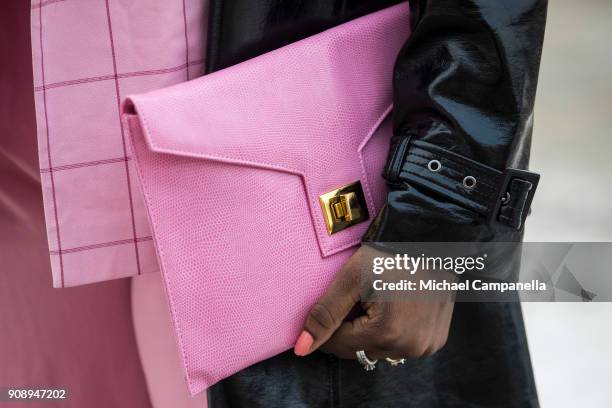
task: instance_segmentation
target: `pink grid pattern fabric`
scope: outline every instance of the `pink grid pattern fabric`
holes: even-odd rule
[[[120,121],[120,105],[125,96],[168,86],[202,75],[204,65],[207,0],[135,0],[128,2],[117,0],[31,0],[31,37],[40,170],[54,287],[67,287],[158,271],[152,238],[136,176],[130,147]]]

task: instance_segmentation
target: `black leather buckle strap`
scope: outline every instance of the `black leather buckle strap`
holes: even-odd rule
[[[520,230],[524,224],[526,217],[529,215],[531,206],[539,180],[540,176],[539,174],[523,170],[508,168],[504,174],[504,180],[501,186],[500,193],[500,198],[496,201],[496,205],[491,212],[491,221],[496,220],[514,228]]]
[[[410,145],[411,135],[406,136],[393,136],[391,140],[391,145],[384,170],[383,176],[388,183],[398,183],[401,170]]]
[[[398,171],[385,171],[385,178],[390,182],[405,182],[423,187],[443,195],[452,201],[474,211],[487,219],[489,223],[498,222],[518,230],[521,229],[528,214],[539,180],[539,175],[528,171],[509,168],[503,172],[440,147],[420,140],[411,140],[405,144],[395,142],[387,167],[393,170],[398,169],[397,161],[402,161]],[[386,178],[394,175],[394,179]]]

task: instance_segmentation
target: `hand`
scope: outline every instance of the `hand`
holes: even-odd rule
[[[427,357],[443,347],[447,340],[454,303],[451,293],[446,299],[420,301],[368,302],[360,303],[365,313],[351,321],[344,320],[356,304],[361,301],[361,270],[364,260],[377,256],[389,256],[370,247],[362,246],[347,262],[325,293],[312,308],[294,348],[295,355],[304,356],[320,348],[341,358],[356,358],[355,353],[359,350],[365,350],[368,357],[375,359],[390,358],[391,359]]]

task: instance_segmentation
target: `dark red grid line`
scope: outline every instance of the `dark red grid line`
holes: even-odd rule
[[[39,9],[45,6],[56,3],[65,1],[67,0],[48,0],[44,1],[39,1],[39,3],[31,6],[31,9]]]
[[[121,103],[117,64],[112,28],[111,15],[109,3],[109,0],[105,0],[109,34],[111,49],[115,87],[118,113],[118,119],[122,142],[123,156],[128,157],[125,134],[121,119]],[[134,211],[134,207],[132,195],[132,191],[128,161],[126,159],[125,164],[125,170],[129,201],[129,205],[131,220],[134,243],[135,259],[136,257],[137,274],[140,275],[141,271],[138,247],[137,242],[136,228]]]
[[[116,76],[118,79],[125,78],[150,75],[156,75],[175,72],[186,69],[191,66],[202,64],[204,63],[204,59],[193,61],[173,67],[150,70],[146,70],[123,73],[115,75],[111,74],[93,77],[83,78],[58,82],[34,87],[34,91],[48,90],[50,89],[67,86],[108,80],[114,80]]]
[[[184,28],[185,42],[185,61],[186,79],[189,80],[189,52],[188,31],[186,9],[186,7],[185,0],[182,1],[183,11]]]
[[[61,255],[62,248],[61,247],[60,231],[58,217],[57,203],[53,171],[50,171],[50,177],[52,196],[54,216],[56,231],[56,236],[58,249],[60,252],[59,260],[60,268],[60,283],[61,287],[64,287],[64,270],[63,259]],[[41,79],[44,88],[45,82],[44,57],[43,44],[43,34],[42,11],[42,0],[39,0],[39,6],[41,6],[39,12],[39,23],[40,27],[39,32],[41,71]],[[43,100],[45,121],[45,125],[47,149],[47,155],[49,168],[53,168],[51,156],[51,149],[49,131],[49,127],[47,103],[46,92],[43,90]]]
[[[49,250],[50,255],[62,255],[103,248],[128,244],[144,242],[152,240],[152,236],[147,236],[134,239],[127,239],[123,240],[111,241],[95,244],[59,250]]]
[[[59,166],[51,168],[41,168],[40,173],[54,172],[93,166],[108,164],[119,163],[132,160],[130,156],[126,157],[120,157],[108,159],[94,161],[75,163]]]
[[[141,71],[131,72],[120,74],[118,74],[118,78],[124,78],[136,76],[149,75],[161,74],[179,71],[188,67],[204,63],[203,59],[197,60],[185,63],[175,67],[158,69],[154,70]]]
[[[104,75],[102,76],[93,77],[71,80],[58,82],[44,85],[45,86],[39,86],[33,87],[35,91],[45,90],[72,85],[86,83],[95,82],[114,79],[114,75]]]

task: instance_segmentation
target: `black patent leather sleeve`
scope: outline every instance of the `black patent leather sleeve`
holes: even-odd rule
[[[394,69],[394,132],[384,176],[390,188],[387,203],[374,219],[364,241],[518,241],[538,179],[536,174],[514,170],[527,168],[532,125],[533,108],[546,15],[546,0],[414,0],[410,3],[412,34],[397,59]],[[210,0],[207,71],[212,72],[373,11],[395,4],[401,0],[255,0]]]
[[[522,229],[539,176],[525,171],[513,170],[527,168],[532,128],[534,102],[545,26],[547,0],[421,0],[411,2],[412,35],[397,58],[394,70],[394,134],[384,176],[389,186],[388,200],[372,223],[363,241],[391,242],[410,241],[513,241],[520,239]]]
[[[207,45],[206,72],[212,72],[232,65],[315,34],[358,17],[377,11],[398,3],[404,0],[209,0],[209,19]]]

